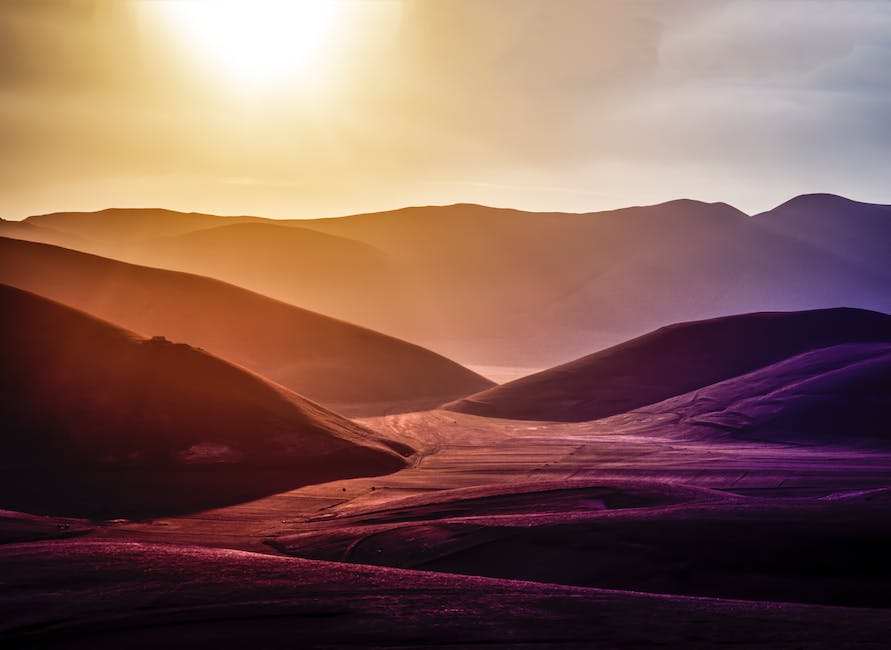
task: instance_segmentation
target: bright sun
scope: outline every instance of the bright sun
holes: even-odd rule
[[[334,0],[169,0],[155,4],[194,50],[219,72],[241,85],[253,89],[271,85],[306,81],[318,66],[318,61],[323,47],[330,38],[343,4]]]

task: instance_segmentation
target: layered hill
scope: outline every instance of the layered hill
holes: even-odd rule
[[[849,306],[891,312],[887,281],[875,268],[888,266],[888,257],[874,257],[868,266],[841,256],[822,246],[766,227],[763,219],[749,217],[728,204],[680,200],[661,204],[585,214],[533,213],[468,205],[408,209],[384,213],[304,222],[300,225],[367,242],[404,261],[419,289],[418,309],[428,320],[427,337],[418,341],[445,339],[440,349],[457,359],[532,366],[550,365],[610,345],[669,323],[756,311],[780,311]],[[867,249],[861,250],[861,258],[870,257]]]
[[[310,305],[314,311],[346,317],[375,313],[381,316],[375,320],[375,328],[399,329],[398,324],[412,318],[400,268],[389,255],[366,243],[298,227],[277,224],[273,221],[230,223],[224,225],[143,241],[130,249],[129,260],[155,267],[183,270],[220,279],[297,305]]]
[[[66,232],[43,226],[37,225],[29,221],[19,221],[7,220],[0,218],[0,237],[6,237],[28,241],[47,243],[80,250],[91,248],[91,240],[77,234]]]
[[[210,278],[134,265],[47,245],[0,238],[0,281],[54,299],[148,336],[160,335],[188,343],[246,367],[316,401],[364,415],[402,409],[428,408],[493,385],[488,380],[433,352],[401,340],[278,301]]]
[[[413,340],[443,343],[437,348],[466,362],[535,366],[548,365],[624,340],[665,324],[747,312],[813,309],[844,305],[891,312],[887,281],[873,267],[887,264],[887,258],[875,259],[869,268],[814,244],[771,229],[727,204],[679,200],[661,204],[585,214],[535,213],[467,205],[407,209],[384,213],[300,222],[301,226],[367,242],[402,261],[415,285],[415,301],[424,330]]]
[[[306,484],[346,477],[394,472],[405,464],[402,457],[368,430],[254,374],[193,347],[159,338],[147,339],[82,312],[22,290],[0,284],[0,305],[5,316],[0,325],[0,362],[4,368],[0,401],[0,419],[4,433],[0,490],[5,507],[56,514],[124,514],[179,511],[250,498]]]
[[[380,330],[413,333],[413,329],[399,326],[412,321],[411,299],[406,294],[401,269],[390,256],[367,243],[298,227],[301,223],[247,216],[223,216],[158,209],[127,208],[87,212],[63,212],[32,216],[19,224],[31,230],[6,228],[10,237],[53,244],[127,262],[209,276],[297,305]]]
[[[465,364],[543,367],[622,341],[665,324],[744,312],[813,309],[843,305],[891,312],[887,268],[885,207],[859,204],[835,196],[800,197],[772,213],[750,217],[726,204],[684,200],[589,214],[535,213],[464,204],[422,207],[328,219],[281,221],[130,209],[30,217],[27,222],[89,239],[80,249],[129,261],[218,277],[269,295],[437,349]],[[862,212],[875,228],[866,235],[838,236],[850,214]],[[313,257],[310,230],[336,237],[324,242],[325,255]],[[258,228],[242,242],[237,234],[246,221],[276,228]],[[355,248],[368,245],[382,257],[371,261]],[[300,233],[285,237],[282,227],[294,227]],[[266,259],[254,252],[263,248],[273,251]],[[201,230],[221,228],[216,234],[200,234]],[[832,228],[811,227],[828,220]]]
[[[645,413],[673,414],[677,416],[676,427],[692,434],[800,444],[833,443],[851,445],[891,445],[891,343],[858,343],[816,349],[742,375],[639,409]]]
[[[421,498],[343,517],[336,524],[329,518],[306,522],[301,532],[276,538],[271,544],[283,552],[304,558],[560,584],[671,594],[767,601],[888,608],[891,599],[883,586],[891,576],[891,569],[884,559],[891,534],[889,490],[884,489],[811,500],[721,497],[719,492],[656,484],[567,485],[562,489],[527,482],[521,494],[509,489],[470,502],[445,490],[433,508]],[[628,490],[647,491],[651,503],[596,503],[596,497]],[[566,508],[572,491],[576,502]],[[530,512],[527,505],[534,498],[535,510]],[[490,507],[497,498],[497,511]]]
[[[448,409],[484,416],[518,419],[564,421],[592,420],[628,411],[744,374],[811,350],[846,343],[891,341],[891,316],[863,310],[839,308],[796,312],[756,313],[672,325],[569,363],[498,386],[447,405]]]
[[[112,209],[93,212],[62,212],[31,216],[26,221],[32,225],[60,232],[77,235],[95,242],[109,242],[117,245],[138,242],[145,239],[179,235],[224,224],[263,222],[263,218],[246,216],[236,217],[223,217],[216,215],[197,213],[187,213],[164,209],[146,208]]]

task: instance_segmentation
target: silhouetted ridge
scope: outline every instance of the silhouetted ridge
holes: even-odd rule
[[[830,193],[809,193],[796,196],[761,214],[768,214],[774,212],[782,212],[796,210],[825,210],[829,209],[840,210],[855,208],[891,208],[891,206],[858,201]]]
[[[796,197],[766,212],[756,215],[753,219],[759,226],[794,240],[800,241],[864,269],[887,282],[891,281],[891,206],[859,202],[831,194],[808,194]]]

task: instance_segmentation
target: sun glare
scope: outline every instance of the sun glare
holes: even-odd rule
[[[244,87],[253,89],[274,84],[300,83],[311,77],[320,65],[324,47],[333,38],[342,3],[330,0],[169,0],[155,4],[193,51],[219,73]]]

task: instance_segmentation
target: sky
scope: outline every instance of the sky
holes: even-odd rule
[[[330,216],[418,205],[469,202],[531,210],[592,211],[685,198],[729,202],[751,215],[805,192],[831,192],[866,202],[891,202],[891,1],[747,0],[0,0],[0,217],[15,218],[52,211],[144,207],[289,218]]]

